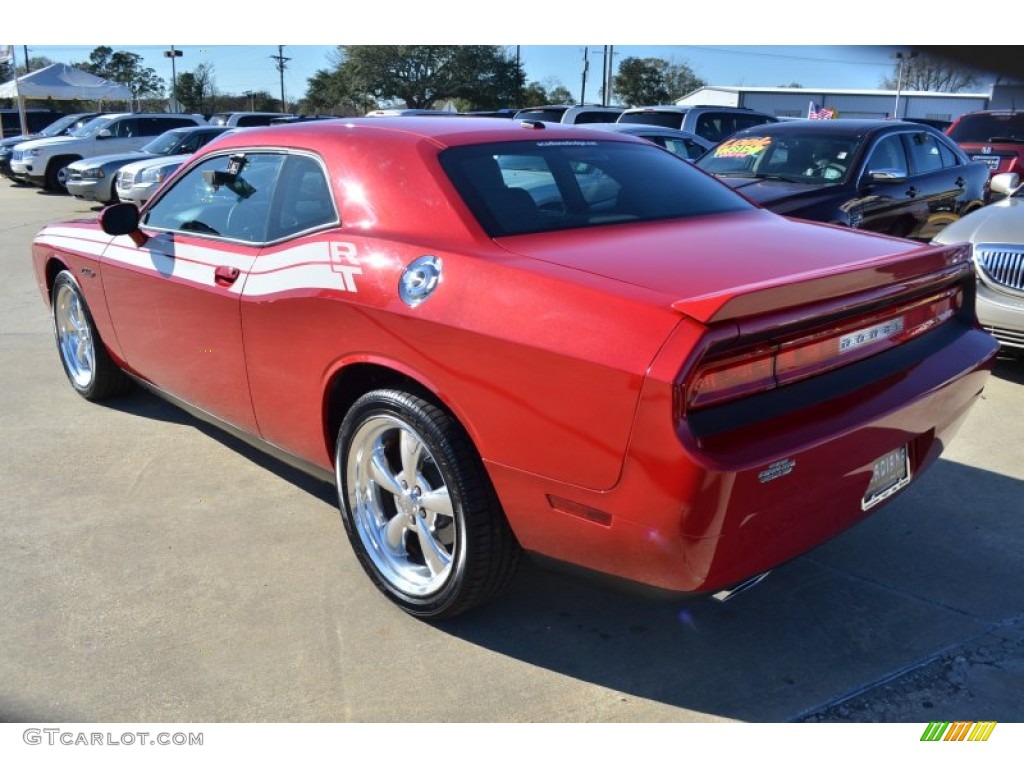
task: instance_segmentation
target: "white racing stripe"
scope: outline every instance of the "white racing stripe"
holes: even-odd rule
[[[61,251],[67,251],[99,258],[106,246],[105,242],[99,242],[73,237],[69,237],[52,233],[48,231],[39,235],[34,239],[33,243],[47,245]]]
[[[171,249],[167,240],[157,235],[141,248],[128,236],[112,237],[94,229],[56,226],[45,228],[35,241],[58,249],[84,254],[177,280],[207,287],[215,286],[215,271],[218,266],[233,267],[241,272],[240,278],[232,285],[217,288],[234,293],[261,297],[283,292],[307,289],[357,292],[358,278],[362,270],[352,245],[323,240],[283,248],[257,256],[255,247],[251,253],[240,253],[202,245],[174,243]]]

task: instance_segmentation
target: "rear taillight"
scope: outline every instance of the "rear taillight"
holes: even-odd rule
[[[761,344],[751,349],[718,357],[713,354],[705,358],[690,380],[685,401],[688,409],[707,407],[771,389],[850,364],[904,343],[948,320],[962,304],[962,290],[954,288],[921,300],[856,318],[771,345]]]

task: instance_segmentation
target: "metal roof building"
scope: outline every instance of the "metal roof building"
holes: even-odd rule
[[[745,107],[781,117],[806,117],[810,103],[836,109],[840,118],[887,118],[896,116],[897,94],[896,90],[835,90],[783,87],[704,86],[674,102],[682,106],[705,105]],[[987,93],[946,93],[922,91],[900,91],[898,103],[899,117],[925,118],[936,120],[951,121],[965,113],[989,108],[991,96]]]

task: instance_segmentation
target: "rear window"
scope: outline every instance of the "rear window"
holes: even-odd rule
[[[746,200],[682,160],[652,145],[599,141],[573,140],[561,141],[515,142],[452,148],[440,154],[441,163],[464,200],[487,233],[493,237],[620,223],[671,219],[738,211],[753,207]]]
[[[1024,112],[1004,114],[976,114],[963,116],[957,124],[950,129],[949,136],[955,141],[961,143],[975,142],[982,143],[997,143],[1001,140],[1010,141],[1024,141]]]
[[[579,124],[608,123],[615,123],[619,115],[619,112],[609,111],[581,111],[574,116],[574,123]]]
[[[647,112],[626,112],[617,118],[617,122],[623,123],[644,124],[677,129],[681,128],[685,114],[681,112],[661,111],[652,110]]]
[[[516,115],[516,119],[535,120],[545,122],[560,122],[568,107],[554,107],[552,108],[529,108],[520,110]]]

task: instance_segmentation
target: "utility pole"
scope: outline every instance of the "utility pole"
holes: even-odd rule
[[[589,64],[588,56],[589,46],[584,46],[584,53],[582,79],[581,94],[579,102],[581,105],[585,103],[586,83]]]
[[[613,83],[613,70],[614,46],[609,45],[607,48],[607,58],[605,72],[605,85],[604,94],[602,102],[603,106],[611,106]]]
[[[917,51],[912,51],[905,57],[901,51],[895,54],[899,63],[896,96],[893,118],[899,120],[899,108],[904,69],[904,59],[909,60],[917,56]]]
[[[27,44],[23,46],[26,70],[27,75],[31,70],[29,55]]]
[[[290,61],[290,57],[283,57],[283,45],[278,45],[278,56],[269,56],[276,62],[276,66],[280,74],[281,108],[282,113],[287,113],[285,98],[284,81],[283,77],[286,66],[286,62]]]
[[[178,112],[178,102],[176,92],[176,74],[175,59],[182,56],[183,52],[175,49],[175,46],[171,45],[170,50],[164,51],[163,55],[171,60],[172,71],[171,92],[171,96],[172,112]]]

